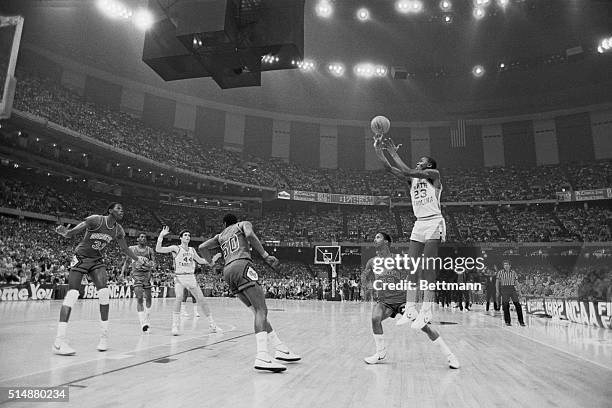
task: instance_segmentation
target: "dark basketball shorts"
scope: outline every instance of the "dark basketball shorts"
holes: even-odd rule
[[[251,261],[246,259],[239,259],[225,266],[223,272],[224,279],[228,283],[230,291],[234,294],[237,294],[245,289],[259,284],[259,277]]]
[[[71,262],[70,267],[70,272],[77,272],[83,274],[88,274],[99,271],[106,271],[106,266],[101,258],[93,258],[83,257],[75,254]]]
[[[132,274],[134,281],[134,287],[141,287],[144,289],[148,289],[152,287],[151,282],[151,275],[150,271],[136,271],[132,273]]]
[[[381,300],[380,299],[376,301],[378,302],[377,303],[381,304],[392,311],[390,317],[395,319],[396,315],[401,315],[404,313],[405,307],[405,301],[403,302],[397,302]]]

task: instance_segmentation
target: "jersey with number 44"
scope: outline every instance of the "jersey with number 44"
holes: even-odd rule
[[[222,252],[225,264],[226,265],[238,259],[246,259],[251,260],[250,246],[243,230],[242,222],[239,222],[228,227],[218,235],[218,239]]]

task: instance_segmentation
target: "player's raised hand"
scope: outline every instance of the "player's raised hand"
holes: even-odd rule
[[[67,226],[67,227],[63,225],[60,225],[56,227],[55,231],[60,235],[66,238],[68,237],[67,234],[68,228],[69,230],[70,225]]]
[[[271,255],[268,255],[268,256],[264,258],[265,262],[271,267],[274,269],[277,269],[280,264],[280,261],[275,257]]]
[[[163,237],[169,234],[170,230],[169,226],[164,226],[161,231],[160,234],[161,237]]]

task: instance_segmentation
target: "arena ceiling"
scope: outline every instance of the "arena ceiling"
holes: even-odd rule
[[[394,120],[431,120],[461,117],[497,116],[607,102],[612,100],[612,53],[598,54],[596,50],[599,38],[612,36],[612,0],[514,0],[503,10],[492,0],[485,18],[479,21],[473,17],[473,0],[452,0],[452,23],[445,24],[438,0],[424,0],[424,12],[414,15],[400,15],[393,7],[393,0],[331,1],[335,11],[330,19],[321,19],[314,11],[319,0],[307,0],[305,8],[305,57],[314,59],[319,68],[314,72],[307,73],[297,70],[263,73],[261,88],[220,90],[211,78],[165,83],[141,61],[143,34],[126,22],[109,20],[100,14],[93,1],[21,1],[12,1],[12,7],[26,16],[23,42],[29,46],[67,57],[114,74],[165,89],[199,97],[220,103],[315,117],[364,120],[374,114],[384,113]],[[406,80],[387,78],[357,79],[351,68],[359,62],[405,67],[410,75]],[[342,62],[346,67],[345,75],[337,79],[326,69],[330,62]],[[354,16],[358,7],[367,7],[372,18],[362,23]],[[487,71],[482,78],[473,78],[471,71],[476,64],[482,64]],[[137,5],[143,3],[135,0],[124,0],[128,4]],[[503,61],[506,69],[498,68]]]

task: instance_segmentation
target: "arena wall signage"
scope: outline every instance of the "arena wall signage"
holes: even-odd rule
[[[37,300],[48,300],[53,299],[54,291],[54,284],[41,284],[25,283],[27,284],[7,285],[0,285],[0,301],[14,301]]]
[[[583,301],[567,299],[534,297],[526,297],[527,313],[545,315],[551,317],[555,317],[577,323],[603,328],[612,329],[612,302],[603,302]]]
[[[283,198],[286,199],[290,199],[298,201],[303,201],[338,204],[361,205],[383,205],[388,206],[390,203],[390,196],[374,196],[360,195],[338,194],[294,190],[289,193],[289,198]]]
[[[612,188],[606,188],[604,189],[584,190],[580,190],[572,192],[557,192],[556,194],[558,201],[586,201],[595,200],[612,199]]]
[[[109,285],[110,297],[114,299],[129,298],[136,297],[132,286],[128,285]],[[157,298],[174,297],[174,289],[164,286],[158,287],[153,285],[152,290],[152,297]],[[80,298],[85,299],[94,299],[99,297],[97,291],[93,283],[88,285],[82,285],[80,291]]]

